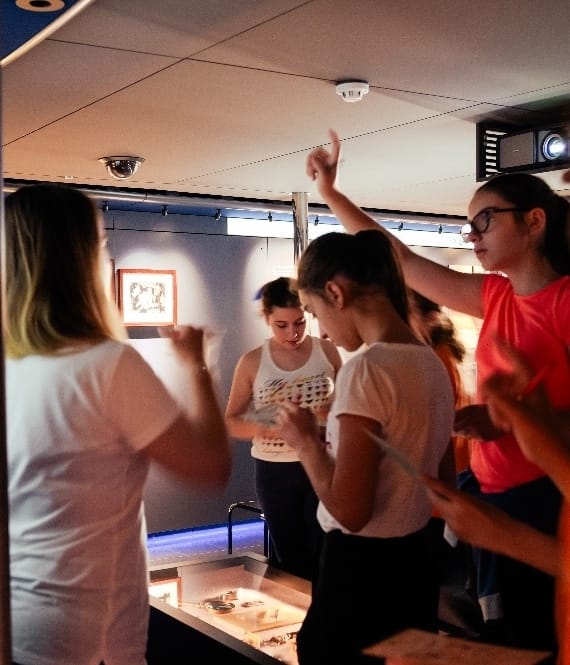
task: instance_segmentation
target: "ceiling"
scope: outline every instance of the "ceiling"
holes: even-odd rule
[[[522,118],[550,119],[551,108],[570,110],[570,2],[564,0],[158,0],[90,0],[65,24],[1,69],[2,130],[2,167],[4,182],[63,181],[106,190],[190,197],[197,204],[226,208],[233,200],[290,205],[292,193],[308,192],[309,204],[322,204],[305,172],[305,156],[312,147],[328,142],[328,127],[336,129],[343,141],[340,187],[357,203],[368,209],[437,216],[457,225],[476,186],[476,123],[488,119],[520,123]],[[111,178],[97,158],[110,155],[138,155],[146,159],[132,179],[121,181]],[[350,79],[368,81],[370,89],[360,102],[346,103],[335,93],[335,83]],[[3,28],[12,35],[39,14],[19,9],[4,15]],[[539,174],[557,190],[568,196],[557,170]]]

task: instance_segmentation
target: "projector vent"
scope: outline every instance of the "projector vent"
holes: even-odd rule
[[[509,133],[507,129],[482,123],[477,124],[477,181],[483,181],[501,172],[499,169],[499,139]]]

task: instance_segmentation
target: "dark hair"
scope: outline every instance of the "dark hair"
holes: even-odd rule
[[[413,289],[409,289],[409,295],[413,305],[421,315],[426,315],[433,312],[440,313],[441,311],[441,306],[435,302],[429,299]]]
[[[263,285],[255,298],[261,300],[261,310],[264,315],[269,315],[275,307],[286,308],[301,308],[301,303],[299,298],[297,284],[294,279],[286,277],[280,277]]]
[[[66,185],[54,184],[26,185],[5,198],[6,263],[7,285],[6,345],[8,357],[21,357],[35,353],[50,353],[79,340],[97,340],[115,336],[113,324],[101,277],[101,243],[96,208],[90,199],[81,192]]]
[[[527,173],[510,173],[495,176],[479,187],[478,192],[491,192],[499,195],[513,205],[526,211],[536,207],[541,208],[545,211],[546,219],[546,225],[541,252],[560,275],[570,275],[570,204],[566,199],[556,194],[544,180]]]
[[[365,292],[380,288],[386,295],[403,320],[408,323],[408,306],[407,291],[399,264],[388,237],[374,229],[361,231],[353,235],[335,232],[325,234],[313,240],[307,247],[299,259],[297,280],[299,289],[310,292],[320,293],[324,290],[326,283],[338,275],[343,275],[352,281]]]
[[[435,347],[445,345],[449,348],[454,358],[460,363],[464,360],[466,353],[466,349],[464,345],[458,338],[456,334],[456,329],[452,321],[446,315],[442,315],[441,320],[430,331],[430,346]]]
[[[442,310],[441,306],[437,303],[429,299],[418,292],[410,288],[408,292],[409,296],[410,306],[423,318],[427,317],[431,314],[437,315],[430,322],[427,327],[428,343],[433,347],[445,345],[449,348],[453,356],[458,362],[462,362],[466,354],[466,349],[464,345],[457,336],[457,332],[454,323]]]

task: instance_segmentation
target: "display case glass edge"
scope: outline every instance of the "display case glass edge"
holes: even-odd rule
[[[213,625],[183,609],[174,607],[157,598],[150,596],[149,649],[147,655],[148,665],[160,665],[166,657],[170,665],[185,664],[190,656],[196,662],[211,662],[222,662],[226,665],[244,665],[248,663],[257,663],[261,665],[276,665],[281,660],[257,648],[220,627]],[[268,565],[266,558],[252,553],[246,556],[234,555],[215,561],[178,563],[174,566],[151,571],[151,581],[172,579],[178,576],[182,577],[183,597],[188,601],[188,595],[184,596],[185,578],[206,579],[211,580],[219,569],[222,580],[229,571],[243,567],[244,574],[260,577],[260,589],[279,590],[278,602],[301,607],[299,601],[302,597],[302,609],[306,609],[310,601],[310,583]],[[177,650],[181,650],[186,658],[178,660]]]

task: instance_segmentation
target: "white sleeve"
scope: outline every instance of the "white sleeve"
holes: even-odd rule
[[[126,345],[113,373],[107,394],[107,415],[127,444],[136,450],[140,450],[148,445],[158,436],[168,429],[183,411],[150,366],[135,349]]]

